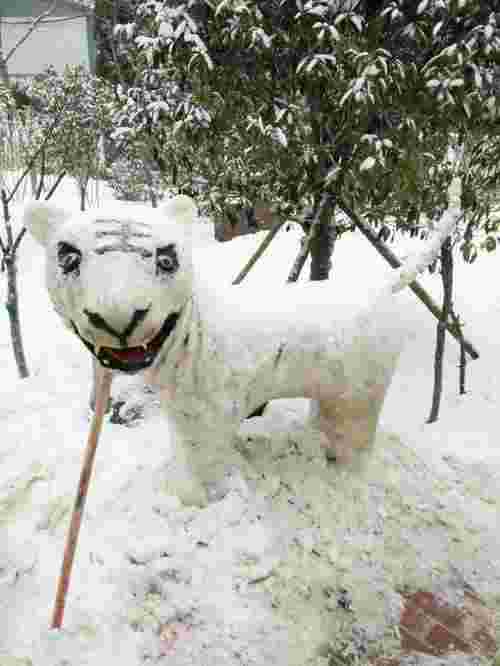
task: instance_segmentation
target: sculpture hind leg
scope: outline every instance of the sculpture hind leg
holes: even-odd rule
[[[319,400],[313,400],[311,404],[311,424],[322,432],[322,445],[325,450],[326,457],[340,463],[349,463],[352,459],[353,450],[366,448],[373,443],[377,428],[378,420],[387,389],[385,385],[374,385],[361,395],[349,391],[331,398],[325,397]]]
[[[307,385],[307,397],[312,398],[311,417],[312,424],[322,432],[327,457],[341,463],[350,461],[354,450],[368,447],[373,443],[382,406],[393,376],[397,361],[408,333],[406,325],[400,326],[403,315],[398,302],[390,297],[385,303],[377,302],[370,311],[354,321],[349,340],[341,349],[338,345],[329,356],[325,355],[320,365],[308,370]]]

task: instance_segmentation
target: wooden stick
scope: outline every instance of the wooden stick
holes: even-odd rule
[[[59,578],[51,625],[52,629],[61,627],[63,619],[67,593],[69,586],[73,562],[88,489],[91,476],[93,463],[105,412],[109,397],[111,384],[112,372],[101,367],[100,380],[98,384],[96,406],[85,453],[70,525],[66,542],[63,561]]]

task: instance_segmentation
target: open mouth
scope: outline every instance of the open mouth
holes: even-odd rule
[[[75,324],[72,322],[74,331],[96,359],[107,368],[131,374],[138,372],[150,366],[155,359],[164,342],[175,327],[180,313],[171,313],[165,320],[159,332],[147,344],[139,346],[114,348],[102,346],[98,348],[81,336]]]

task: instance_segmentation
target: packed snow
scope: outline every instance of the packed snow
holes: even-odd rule
[[[123,396],[127,409],[145,403],[144,416],[133,428],[106,421],[99,445],[62,630],[48,630],[68,523],[89,425],[90,358],[78,339],[66,330],[52,309],[43,282],[43,251],[27,236],[21,246],[19,265],[20,307],[30,378],[19,380],[12,354],[7,311],[0,309],[0,425],[0,666],[56,666],[164,664],[318,666],[328,665],[328,645],[352,644],[361,654],[390,652],[394,647],[388,634],[397,627],[401,600],[395,588],[433,583],[437,571],[473,585],[493,609],[500,605],[499,513],[500,449],[498,445],[500,292],[496,253],[486,254],[467,267],[457,258],[455,305],[465,323],[465,335],[480,352],[480,360],[468,363],[466,396],[458,396],[458,345],[447,337],[444,391],[439,422],[425,424],[430,407],[436,322],[408,290],[404,293],[405,313],[411,312],[414,333],[403,353],[383,409],[377,442],[351,467],[339,469],[320,458],[317,441],[307,427],[307,401],[285,400],[270,404],[263,416],[244,422],[236,447],[243,463],[227,477],[227,496],[204,509],[185,508],[168,490],[168,465],[174,447],[155,395],[146,394],[138,379],[120,378],[112,388],[113,396]],[[336,247],[331,280],[331,309],[324,312],[325,329],[337,311],[368,301],[391,271],[362,236],[350,233]],[[300,244],[301,231],[293,223],[283,228],[234,297],[241,321],[252,311],[252,299],[262,302],[272,285],[285,280]],[[197,270],[211,280],[231,281],[261,241],[263,234],[242,237],[225,244],[209,242],[206,227],[195,255]],[[354,614],[345,618],[334,599],[341,586],[351,591]],[[78,206],[76,190],[69,182],[54,199],[65,207]],[[426,274],[421,281],[439,301],[439,276]],[[400,238],[395,247],[400,257],[414,251],[415,241]],[[269,325],[280,320],[280,311],[269,312]],[[0,298],[5,299],[5,278],[0,283]],[[307,280],[307,264],[300,279]]]

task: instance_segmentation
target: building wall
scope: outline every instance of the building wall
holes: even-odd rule
[[[5,17],[23,16],[32,18],[38,16],[49,8],[52,4],[51,0],[1,0],[0,5],[0,14]],[[56,17],[65,16],[72,16],[79,15],[84,13],[77,4],[66,0],[58,0],[57,4],[51,15]]]
[[[34,75],[43,71],[51,64],[58,71],[63,71],[65,65],[82,65],[94,70],[93,43],[90,32],[92,26],[91,17],[84,15],[84,12],[65,4],[61,3],[57,10],[37,26],[8,62],[7,68],[10,76],[14,78]],[[2,43],[4,55],[8,53],[10,49],[29,28],[32,18],[38,16],[49,5],[35,2],[28,3],[32,8],[23,5],[23,0],[12,3],[8,6],[3,5],[4,1],[8,4],[10,0],[3,0],[0,10],[2,15],[0,26],[2,33]],[[26,14],[20,12],[24,9]]]

